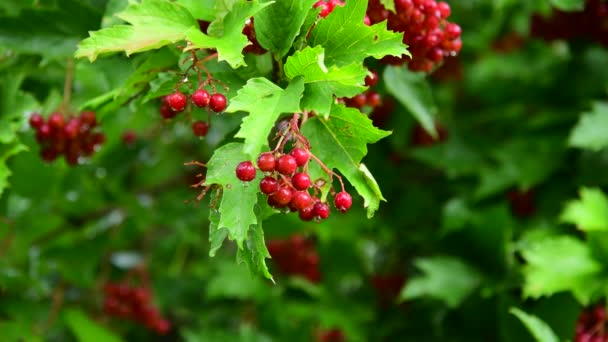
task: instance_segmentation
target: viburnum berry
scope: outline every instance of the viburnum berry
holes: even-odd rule
[[[237,165],[237,167],[235,171],[236,175],[239,180],[247,182],[251,181],[255,178],[256,174],[256,170],[254,166],[251,161],[243,161]]]
[[[209,125],[207,122],[198,120],[200,121],[195,121],[192,125],[192,129],[195,136],[202,137],[207,135],[209,129]]]
[[[134,144],[137,139],[137,135],[134,131],[128,130],[122,134],[122,142],[126,145],[130,145]]]
[[[313,209],[314,216],[316,216],[320,218],[321,219],[325,219],[329,217],[330,213],[330,209],[329,205],[326,204],[319,201],[314,204]]]
[[[293,156],[289,155],[282,155],[277,161],[276,166],[276,170],[280,173],[285,175],[289,175],[293,173],[297,168],[298,167],[296,159]]]
[[[191,98],[192,101],[197,107],[202,108],[208,106],[210,102],[211,95],[204,89],[197,89],[193,94]]]
[[[187,102],[187,98],[185,94],[184,94],[179,91],[175,91],[174,93],[167,95],[166,100],[167,98],[167,102],[173,110],[179,112],[184,110],[186,106]]]
[[[263,153],[258,157],[257,164],[259,169],[264,172],[272,172],[275,170],[276,160],[273,154],[269,152],[265,152],[267,153]]]
[[[309,188],[311,184],[311,181],[309,175],[305,173],[296,173],[292,178],[292,184],[296,190],[305,190]]]
[[[68,121],[68,122],[63,129],[65,136],[69,138],[70,139],[75,139],[78,135],[80,131],[80,127],[81,123],[80,120],[76,119],[77,118],[73,118]]]
[[[176,116],[178,113],[172,109],[170,105],[165,103],[162,103],[159,109],[159,111],[161,115],[164,119],[170,119]]]
[[[273,195],[272,196],[276,202],[278,206],[285,206],[290,203],[292,199],[294,194],[294,191],[288,187],[284,186],[280,187],[278,191]]]
[[[50,115],[48,119],[49,126],[54,130],[59,130],[63,129],[64,123],[64,118],[62,114],[57,112],[55,112]]]
[[[290,153],[290,155],[294,157],[296,161],[297,166],[301,167],[302,166],[303,166],[308,162],[310,158],[310,152],[306,150],[301,148],[295,147]]]
[[[260,183],[260,188],[261,192],[267,195],[270,195],[275,193],[279,189],[279,185],[276,179],[272,177],[268,176],[262,179]]]
[[[214,112],[221,112],[225,110],[227,106],[227,101],[226,96],[220,93],[214,93],[216,94],[211,95],[209,106]]]
[[[352,205],[352,198],[349,193],[343,191],[339,193],[334,197],[334,204],[337,209],[341,212],[344,213],[349,210]]]
[[[370,70],[370,74],[365,78],[365,85],[369,87],[375,86],[378,83],[379,77],[376,71]]]
[[[308,192],[302,191],[296,191],[294,195],[293,194],[292,202],[295,208],[299,210],[309,207],[312,203],[312,198]]]
[[[95,112],[87,111],[85,111],[80,114],[80,120],[83,125],[86,125],[90,127],[95,127],[97,124],[97,120]]]
[[[30,116],[29,121],[30,127],[35,128],[39,128],[44,123],[44,119],[41,114],[37,113],[34,113]]]
[[[376,92],[371,91],[367,93],[366,100],[366,105],[370,106],[371,107],[376,107],[380,106],[382,100],[380,94]]]
[[[315,216],[314,207],[312,206],[308,206],[310,207],[307,207],[298,211],[299,214],[299,218],[304,221],[311,221]]]

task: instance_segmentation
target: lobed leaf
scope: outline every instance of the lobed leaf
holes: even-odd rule
[[[580,195],[581,199],[569,201],[559,217],[561,221],[574,224],[580,229],[584,231],[608,231],[608,199],[600,189],[580,188]]]

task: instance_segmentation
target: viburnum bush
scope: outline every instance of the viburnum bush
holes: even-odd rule
[[[608,341],[606,314],[608,251],[608,104],[607,1],[375,0],[6,0],[0,2],[0,341],[506,341]]]

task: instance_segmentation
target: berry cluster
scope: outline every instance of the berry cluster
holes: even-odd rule
[[[323,0],[318,0],[313,6],[313,8],[320,8],[321,10],[319,14],[320,18],[325,18],[333,11],[336,6],[344,6],[344,2],[340,0],[331,0],[327,1]]]
[[[513,190],[507,193],[507,195],[510,205],[512,213],[517,217],[524,218],[532,216],[536,211],[536,207],[534,198],[535,196],[533,189],[530,189],[526,191]]]
[[[435,138],[424,129],[420,124],[416,124],[413,130],[411,137],[411,145],[417,147],[431,146],[437,143],[440,143],[446,141],[448,137],[448,133],[446,129],[443,125],[436,121],[435,126],[438,136],[439,137]]]
[[[205,89],[200,88],[192,94],[190,99],[193,104],[200,108],[210,109],[214,112],[221,112],[227,108],[227,100],[224,94],[218,93],[211,94]],[[188,96],[179,91],[176,91],[163,97],[163,101],[160,107],[160,113],[163,118],[168,119],[174,118],[178,113],[184,111],[188,103]],[[195,136],[202,137],[206,136],[210,127],[210,123],[200,120],[192,122],[192,129]]]
[[[541,38],[548,41],[560,40],[586,39],[595,41],[603,45],[608,46],[608,3],[600,0],[587,0],[583,11],[573,12],[565,12],[555,9],[551,17],[547,18],[540,15],[536,15],[532,16],[530,31],[532,36]]]
[[[604,305],[598,305],[589,309],[582,311],[577,322],[575,333],[574,342],[604,342],[608,341],[608,334],[605,328],[606,322],[606,310]]]
[[[345,98],[340,100],[348,107],[360,109],[366,106],[373,108],[379,107],[382,103],[382,98],[380,94],[372,90],[369,89],[365,92],[357,95],[351,98]],[[371,88],[377,84],[379,79],[378,75],[375,71],[371,70],[371,74],[365,78],[365,85]]]
[[[104,302],[104,310],[108,315],[120,318],[127,319],[140,323],[159,334],[164,335],[170,331],[171,327],[170,322],[161,316],[159,312],[150,302],[151,298],[151,294],[149,290],[143,287],[134,287],[130,286],[126,283],[107,283],[104,288],[105,297]]]
[[[257,160],[257,168],[264,173],[264,178],[259,182],[260,191],[268,197],[268,204],[275,209],[288,208],[293,212],[298,212],[301,220],[310,221],[314,219],[321,220],[328,218],[330,214],[330,206],[319,198],[321,191],[320,187],[317,183],[312,181],[308,173],[308,162],[313,156],[308,147],[308,141],[299,133],[298,122],[298,115],[294,115],[294,117],[288,125],[290,128],[285,131],[280,143],[274,151],[261,153]],[[237,165],[235,172],[238,179],[245,182],[249,182],[255,179],[257,171],[252,161],[243,161]],[[334,204],[337,210],[343,213],[349,210],[352,205],[352,197],[345,191],[342,183],[342,191],[334,195]],[[297,141],[294,148],[288,153],[282,152],[286,142],[284,138],[288,135]],[[336,174],[327,168],[315,157],[330,178]],[[326,183],[323,179],[318,183]],[[313,190],[313,196],[309,191]]]
[[[460,25],[446,21],[452,12],[448,3],[431,0],[395,0],[396,14],[384,8],[380,0],[370,0],[367,11],[372,24],[387,20],[387,27],[391,30],[404,33],[403,43],[407,44],[412,55],[412,59],[404,55],[400,57],[387,56],[382,61],[389,64],[398,65],[407,63],[410,70],[415,71],[431,72],[435,65],[443,61],[445,57],[454,56],[459,52],[462,46]]]
[[[298,275],[302,276],[314,283],[318,283],[321,279],[321,275],[319,267],[319,256],[316,251],[313,241],[296,234],[286,239],[276,239],[267,241],[267,247],[273,262],[277,267],[281,273],[285,274]]]
[[[80,157],[84,156],[89,157],[96,151],[96,148],[105,142],[105,134],[95,131],[97,124],[96,112],[84,111],[79,116],[75,117],[58,112],[52,113],[46,122],[40,113],[33,113],[29,119],[30,126],[36,130],[36,138],[41,148],[40,154],[42,159],[49,162],[54,161],[59,155],[63,154],[66,161],[69,165],[77,165]]]
[[[243,53],[250,53],[259,55],[263,54],[267,52],[259,43],[256,37],[254,26],[254,18],[252,17],[247,20],[243,29],[242,34],[246,35],[251,44],[247,46],[243,49]]]

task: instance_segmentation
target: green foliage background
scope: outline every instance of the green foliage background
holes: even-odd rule
[[[290,53],[291,46],[301,46],[300,28],[311,24],[307,14],[312,1],[220,1],[232,11],[220,11],[214,1],[176,0],[180,13],[160,12],[172,21],[150,23],[124,11],[127,1],[119,0],[0,1],[0,335],[4,341],[122,341],[143,340],[228,341],[311,341],[319,329],[341,328],[349,341],[495,341],[568,340],[574,336],[575,321],[584,306],[606,299],[608,274],[608,106],[606,99],[608,49],[588,41],[548,42],[529,36],[529,24],[532,13],[548,13],[553,5],[566,10],[579,9],[583,1],[452,0],[452,20],[462,25],[464,47],[459,58],[427,78],[393,66],[383,69],[379,91],[397,102],[384,127],[391,135],[367,125],[345,136],[359,136],[347,157],[324,132],[332,132],[332,122],[352,120],[353,110],[332,104],[332,95],[350,96],[364,90],[361,83],[366,74],[359,60],[405,51],[392,45],[367,46],[364,38],[381,32],[388,45],[395,38],[381,29],[347,21],[341,13],[363,13],[366,1],[352,0],[330,20],[357,28],[332,36],[330,23],[320,25],[310,39],[314,43],[326,34],[333,38]],[[265,102],[253,107],[251,90],[293,100],[270,103],[276,117],[299,108],[312,109],[335,120],[313,119],[303,129],[317,152],[351,182],[354,208],[346,216],[336,213],[320,224],[302,222],[292,215],[273,215],[262,222],[265,208],[246,208],[251,221],[238,231],[230,212],[210,225],[208,204],[183,204],[197,195],[189,188],[198,170],[182,165],[191,160],[209,161],[220,146],[216,161],[252,158],[265,146],[252,132],[273,122],[256,122],[248,128],[246,116],[270,107]],[[122,54],[96,55],[123,49],[103,50],[103,33],[81,43],[78,56],[97,60],[76,59],[72,103],[75,109],[96,108],[108,140],[91,161],[72,169],[61,162],[43,164],[27,120],[33,110],[48,114],[61,104],[66,60],[75,54],[77,44],[93,31],[117,25],[122,34],[157,38],[162,44],[133,52],[129,59]],[[188,38],[197,47],[216,47],[222,59],[207,64],[214,77],[230,84],[228,112],[214,117],[208,137],[199,141],[184,122],[161,123],[156,98],[172,91],[181,54],[173,43]],[[143,259],[150,273],[157,303],[175,327],[169,336],[157,337],[136,325],[104,319],[101,309],[103,281],[118,278]],[[259,242],[262,233],[267,239],[286,237],[297,232],[316,239],[323,279],[318,285],[276,272]],[[259,39],[285,62],[285,75],[279,85],[263,80],[273,75],[273,57],[239,54],[245,44],[238,25],[255,13]],[[380,305],[371,281],[376,275],[404,275],[407,283],[389,306]],[[426,147],[411,146],[412,132],[416,124],[432,129],[434,120],[440,121],[450,135],[445,142]],[[511,210],[507,191],[534,189],[535,214],[521,219]],[[194,19],[215,20],[222,39],[190,29]],[[349,56],[332,46],[331,39],[351,39],[354,47]],[[241,193],[224,193],[222,202],[257,197],[250,187]],[[288,24],[270,21],[294,5],[299,13]],[[140,137],[134,147],[125,147],[120,138],[126,129],[136,131]],[[516,32],[520,39],[511,49],[497,48],[497,41]],[[208,182],[227,185],[229,172],[218,169]],[[329,72],[315,66],[303,68],[309,61],[323,61]],[[59,289],[64,294],[60,310],[53,309]],[[373,177],[357,168],[361,158]],[[378,67],[373,58],[366,59],[369,66]],[[246,264],[261,274],[253,276]]]

